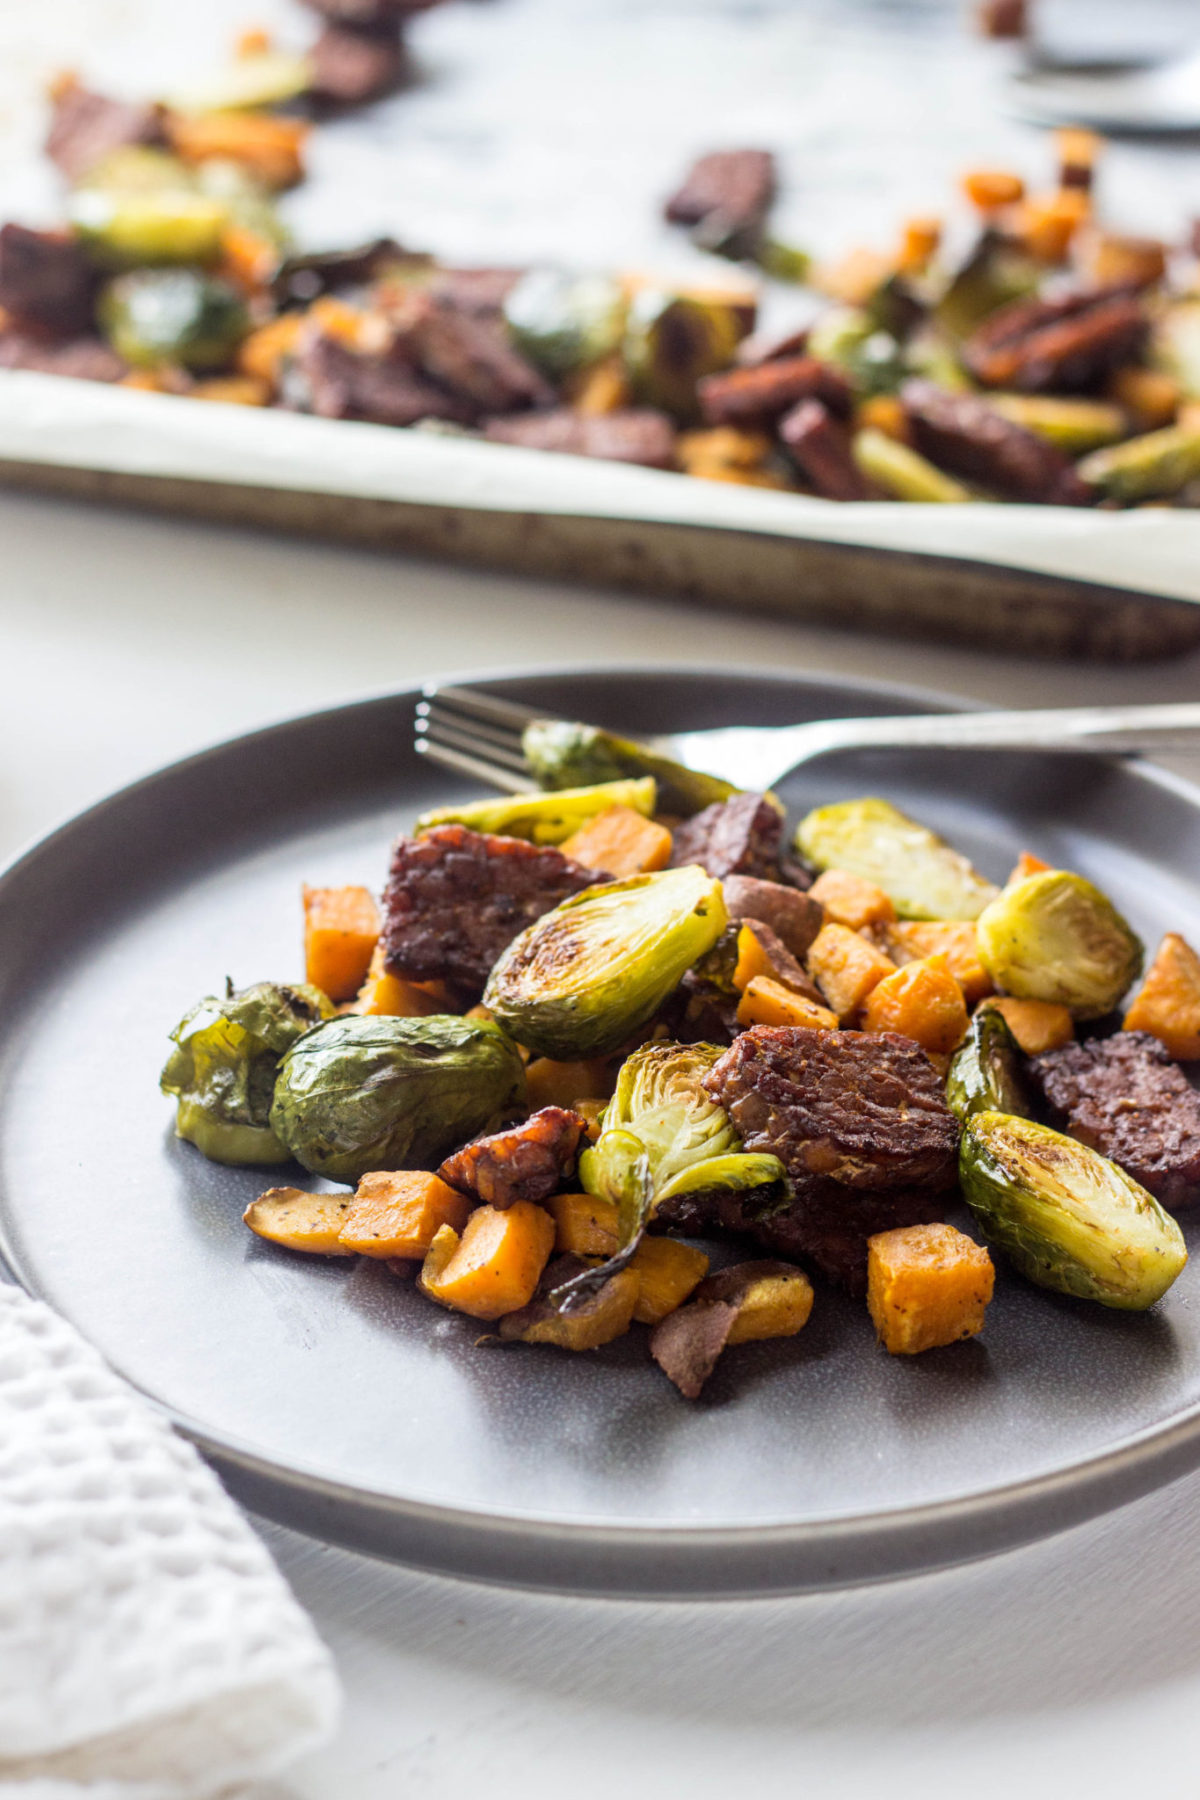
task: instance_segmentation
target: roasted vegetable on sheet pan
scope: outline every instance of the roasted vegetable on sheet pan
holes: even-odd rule
[[[796,850],[817,870],[838,869],[862,876],[888,893],[900,918],[920,920],[976,920],[998,891],[972,868],[971,863],[928,828],[914,821],[885,799],[867,798],[820,807],[809,813],[795,831]]]
[[[1009,886],[985,908],[976,920],[980,955],[997,986],[1013,996],[1065,1005],[1076,1019],[1100,1018],[1115,1008],[1140,972],[1144,953],[1141,942],[1105,895],[1084,877],[1051,869]]]

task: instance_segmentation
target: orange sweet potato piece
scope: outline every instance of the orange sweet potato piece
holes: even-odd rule
[[[531,1112],[551,1105],[572,1109],[577,1100],[611,1096],[614,1083],[614,1073],[608,1060],[559,1062],[546,1058],[535,1058],[529,1062],[526,1072],[528,1106]]]
[[[893,1355],[909,1355],[975,1335],[983,1328],[986,1308],[993,1295],[994,1269],[988,1251],[949,1225],[938,1223],[900,1228],[875,1235],[868,1240],[868,1307],[881,1344]]]
[[[444,1012],[447,1008],[443,997],[431,990],[435,984],[417,984],[388,973],[383,967],[383,945],[377,942],[363,984],[349,1010],[357,1014],[372,1016],[382,1015],[404,1017],[419,1017]]]
[[[1007,880],[1006,886],[1012,886],[1034,874],[1050,871],[1052,866],[1030,852],[1022,852]]]
[[[214,158],[239,164],[265,186],[277,190],[297,184],[303,176],[302,150],[310,128],[305,121],[257,111],[226,110],[200,114],[167,113],[167,131],[173,149],[183,162],[199,164]]]
[[[749,919],[740,925],[737,940],[737,960],[732,978],[733,986],[743,992],[754,978],[765,977],[786,988],[812,996],[813,991],[810,980],[801,966],[772,929],[759,921]]]
[[[257,1235],[269,1241],[303,1252],[337,1256],[348,1256],[353,1252],[340,1242],[340,1233],[352,1201],[346,1194],[311,1193],[291,1187],[269,1189],[252,1202],[243,1215],[244,1223]]]
[[[377,1259],[425,1258],[438,1231],[445,1225],[460,1233],[466,1225],[471,1211],[470,1199],[442,1182],[436,1175],[424,1171],[370,1172],[361,1178],[339,1235],[343,1248]]]
[[[865,938],[844,925],[831,922],[822,926],[808,953],[808,968],[833,1012],[843,1019],[850,1017],[863,1005],[873,988],[886,977],[895,972],[895,963]]]
[[[592,817],[560,846],[561,853],[582,866],[620,878],[665,869],[671,855],[672,835],[664,826],[626,806],[614,806]]]
[[[737,1022],[744,1026],[756,1025],[799,1026],[816,1029],[837,1029],[839,1021],[835,1013],[768,976],[755,976],[746,985],[737,1009]]]
[[[282,315],[250,332],[241,342],[235,360],[237,369],[244,374],[264,380],[274,388],[278,386],[284,359],[292,354],[296,348],[304,323],[303,313],[295,312]]]
[[[856,931],[878,924],[888,924],[896,919],[895,908],[890,898],[880,887],[863,877],[837,869],[830,869],[820,875],[809,891],[809,897],[823,906],[827,920]]]
[[[1025,192],[1024,180],[1015,172],[996,169],[978,168],[967,171],[962,178],[962,188],[970,202],[981,211],[990,212],[1021,200]]]
[[[1200,957],[1178,933],[1169,933],[1163,939],[1141,987],[1133,999],[1123,1021],[1124,1029],[1145,1031],[1160,1039],[1172,1056],[1184,1061],[1200,1059]]]
[[[904,922],[890,926],[886,933],[887,949],[899,967],[940,954],[945,956],[950,971],[958,982],[968,1006],[972,1006],[993,992],[993,984],[979,957],[976,928],[973,921],[933,922]]]
[[[593,1256],[610,1257],[619,1247],[618,1213],[615,1203],[583,1192],[553,1195],[544,1203],[555,1224],[555,1247],[557,1251],[583,1257]]]
[[[548,1345],[574,1352],[597,1349],[627,1332],[632,1321],[639,1288],[638,1278],[628,1266],[610,1277],[599,1290],[569,1312],[558,1312],[545,1297],[502,1319],[499,1334],[502,1340]],[[560,1279],[566,1279],[582,1266],[573,1258],[561,1258],[547,1270],[542,1284],[544,1291],[551,1291]]]
[[[267,406],[272,394],[267,384],[252,376],[240,375],[227,375],[214,377],[195,382],[190,391],[189,397],[204,401],[255,407]]]
[[[420,1286],[427,1295],[447,1307],[481,1319],[493,1320],[526,1307],[534,1297],[540,1277],[554,1247],[555,1223],[549,1212],[530,1201],[517,1201],[504,1210],[482,1205],[470,1214],[460,1238],[452,1226],[444,1226],[435,1234],[422,1270]]]
[[[639,1277],[640,1289],[632,1317],[639,1322],[654,1325],[684,1303],[709,1271],[709,1257],[695,1246],[667,1237],[649,1237],[644,1239],[628,1266]]]
[[[912,1038],[926,1050],[935,1054],[946,1054],[955,1049],[968,1029],[969,1018],[961,987],[950,970],[947,956],[940,954],[908,964],[878,983],[870,992],[863,1011],[863,1026],[869,1032],[894,1032]]]
[[[316,888],[304,886],[306,980],[322,989],[335,1003],[355,999],[367,975],[380,933],[380,914],[372,896],[366,887]]]
[[[1071,1014],[1065,1006],[1050,1002],[1004,996],[985,1000],[982,1005],[995,1008],[1001,1012],[1020,1048],[1026,1055],[1035,1055],[1061,1047],[1074,1038],[1074,1024]]]

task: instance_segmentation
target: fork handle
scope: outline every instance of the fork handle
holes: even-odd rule
[[[1200,750],[1200,703],[1182,703],[897,716],[832,720],[825,723],[819,754],[839,749],[879,747],[1018,747],[1042,751],[1086,749],[1129,755],[1143,751]],[[799,728],[811,742],[816,733],[810,724]]]

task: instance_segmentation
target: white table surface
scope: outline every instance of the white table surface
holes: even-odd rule
[[[337,1655],[348,1694],[339,1740],[254,1800],[446,1800],[566,1789],[575,1800],[684,1794],[699,1800],[755,1791],[854,1800],[891,1796],[1116,1800],[1151,1784],[1159,1800],[1195,1800],[1200,1781],[1200,1477],[1054,1541],[970,1568],[841,1595],[702,1606],[592,1602],[487,1590],[390,1568],[264,1524],[264,1534]],[[5,854],[111,788],[210,741],[279,717],[446,670],[575,659],[587,652],[646,665],[685,660],[855,674],[935,686],[1003,704],[1194,698],[1200,689],[1200,653],[1162,666],[1072,668],[839,634],[427,565],[0,494],[0,667],[0,853]],[[6,198],[39,189],[26,158],[36,130],[28,85],[56,61],[120,64],[132,45],[168,68],[183,34],[193,43],[227,19],[278,15],[282,7],[221,0],[186,10],[154,0],[42,0],[0,11],[0,186]],[[990,146],[1007,150],[1010,129],[988,122]],[[957,96],[958,129],[983,116]],[[1133,152],[1119,173],[1127,184],[1142,171]],[[454,7],[436,29],[455,42]]]

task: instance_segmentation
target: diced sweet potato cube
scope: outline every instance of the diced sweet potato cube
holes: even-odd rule
[[[594,869],[617,878],[664,869],[671,856],[672,834],[664,826],[628,807],[613,806],[589,819],[560,846],[562,854],[587,869]]]
[[[876,924],[889,924],[896,919],[895,906],[884,890],[865,878],[842,870],[830,869],[820,875],[809,891],[809,897],[821,903],[828,921],[859,931]]]
[[[526,1069],[527,1101],[531,1112],[551,1105],[572,1109],[579,1098],[597,1098],[611,1095],[614,1083],[614,1073],[608,1060],[561,1062],[546,1058],[532,1059]]]
[[[349,1250],[378,1259],[425,1257],[439,1229],[447,1224],[459,1233],[465,1228],[471,1209],[470,1199],[442,1182],[436,1175],[424,1171],[372,1172],[362,1176],[345,1218],[339,1241]]]
[[[735,1265],[707,1278],[695,1292],[698,1303],[725,1302],[736,1305],[737,1315],[726,1340],[727,1347],[742,1343],[795,1336],[809,1320],[815,1295],[809,1278],[800,1268],[777,1261],[761,1261]]]
[[[684,1303],[708,1272],[709,1258],[704,1252],[693,1246],[668,1237],[645,1238],[628,1266],[639,1278],[639,1292],[633,1315],[638,1322],[654,1325]]]
[[[304,887],[306,980],[323,990],[335,1002],[353,1001],[365,981],[382,927],[378,908],[369,890],[364,887],[321,888]]]
[[[1165,371],[1131,366],[1116,371],[1108,384],[1108,394],[1130,413],[1137,430],[1147,432],[1163,428],[1174,422],[1181,403],[1182,393],[1179,381]]]
[[[617,1208],[613,1202],[585,1193],[556,1194],[544,1203],[555,1223],[555,1247],[558,1251],[582,1257],[591,1256],[609,1257],[617,1251],[619,1244]]]
[[[865,938],[846,926],[831,922],[824,925],[811,946],[808,955],[808,968],[832,1010],[843,1020],[857,1012],[877,984],[896,970],[891,959]]]
[[[815,992],[810,977],[772,928],[763,922],[751,919],[740,924],[737,940],[737,959],[732,977],[733,985],[742,992],[755,977],[765,977],[793,991],[815,998]]]
[[[1057,1003],[1005,996],[984,1001],[983,1006],[993,1007],[1001,1012],[1020,1049],[1027,1055],[1037,1055],[1063,1046],[1074,1038],[1074,1021],[1068,1009]]]
[[[946,1223],[908,1226],[878,1234],[868,1239],[868,1307],[881,1343],[893,1355],[913,1354],[975,1335],[983,1329],[986,1308],[992,1297],[995,1273],[988,1251]]]
[[[886,934],[887,949],[899,967],[940,954],[944,955],[951,973],[959,984],[968,1007],[994,992],[991,979],[979,957],[976,928],[973,921],[933,922],[915,922],[903,921],[889,927]]]
[[[227,110],[197,114],[167,113],[168,132],[174,152],[185,162],[202,163],[213,158],[237,163],[268,188],[279,189],[293,185],[303,177],[302,150],[310,126],[304,121],[262,112]]]
[[[517,1201],[504,1210],[480,1205],[469,1217],[460,1238],[451,1226],[444,1226],[435,1234],[422,1270],[420,1286],[429,1297],[450,1308],[477,1318],[492,1320],[525,1307],[533,1299],[540,1277],[554,1247],[555,1223],[547,1210],[529,1201]]]
[[[277,388],[284,362],[295,350],[304,325],[304,314],[297,312],[286,313],[249,333],[242,341],[237,351],[236,366],[243,374],[264,380]]]
[[[968,1029],[969,1017],[961,987],[950,970],[946,955],[940,953],[924,960],[911,962],[877,984],[869,995],[863,1010],[863,1027],[870,1032],[895,1032],[913,1039],[924,1049],[934,1054],[947,1054],[955,1049]]]
[[[1012,171],[990,168],[977,168],[966,172],[962,178],[963,191],[974,206],[984,212],[991,212],[1021,200],[1025,192],[1025,184],[1021,176]]]
[[[578,1099],[574,1104],[573,1110],[585,1120],[587,1128],[587,1136],[590,1142],[595,1142],[600,1132],[601,1121],[609,1103],[607,1099],[602,1098]]]
[[[912,433],[904,403],[895,395],[874,395],[858,403],[855,409],[854,422],[861,429],[872,428],[901,443],[911,443]]]
[[[835,1013],[767,976],[755,976],[745,987],[737,1009],[737,1022],[744,1026],[763,1025],[797,1026],[818,1029],[836,1029],[839,1021]]]
[[[243,1216],[244,1222],[256,1235],[286,1247],[311,1253],[338,1256],[352,1255],[353,1251],[339,1240],[351,1203],[350,1196],[342,1194],[310,1193],[291,1187],[269,1189],[250,1204]]]
[[[1008,878],[1006,886],[1012,886],[1034,874],[1051,871],[1051,865],[1030,852],[1022,852]]]
[[[1141,987],[1133,999],[1123,1021],[1124,1029],[1145,1031],[1159,1039],[1173,1056],[1183,1061],[1200,1060],[1200,957],[1179,934],[1169,933],[1163,939]]]
[[[569,1312],[558,1312],[543,1301],[536,1301],[503,1319],[500,1326],[500,1336],[505,1339],[534,1344],[545,1344],[575,1352],[597,1349],[627,1332],[632,1321],[639,1290],[638,1277],[629,1266],[612,1276],[595,1295]],[[546,1281],[555,1273],[551,1269]]]
[[[356,1014],[416,1017],[436,1014],[447,1010],[444,1000],[431,990],[434,984],[417,984],[388,973],[383,966],[383,945],[377,942],[365,980],[349,1010]]]

